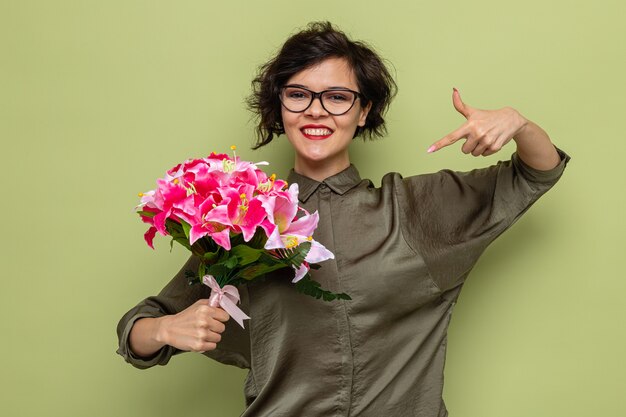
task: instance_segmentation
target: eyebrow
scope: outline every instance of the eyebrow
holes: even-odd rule
[[[331,86],[321,91],[332,90],[339,90],[346,89],[350,90],[350,88],[345,86]],[[292,87],[299,88],[310,89],[310,87],[300,84],[288,84],[284,86],[287,87]]]

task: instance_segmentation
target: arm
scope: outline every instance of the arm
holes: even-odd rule
[[[161,291],[157,296],[148,297],[125,314],[120,320],[117,330],[119,341],[118,353],[129,363],[138,368],[143,369],[156,365],[166,365],[172,356],[183,351],[204,352],[204,355],[225,364],[235,365],[241,368],[248,368],[250,360],[249,332],[228,318],[228,314],[220,308],[209,307],[210,288],[204,285],[189,285],[186,270],[197,270],[199,259],[193,255],[176,275]],[[240,288],[242,299],[242,305],[247,305],[247,292],[244,286]]]
[[[546,132],[540,127],[531,121],[524,119],[525,123],[512,138],[517,143],[517,153],[523,162],[533,168],[540,170],[549,170],[557,166],[561,159]]]
[[[545,131],[535,124],[524,117],[515,109],[508,107],[496,110],[483,110],[477,109],[463,103],[458,90],[454,89],[452,98],[455,109],[467,119],[463,125],[435,143],[428,149],[429,153],[450,145],[461,139],[466,139],[461,151],[467,154],[488,156],[497,152],[512,139],[516,142],[518,155],[522,161],[532,168],[539,170],[549,170],[559,165],[560,157]]]
[[[417,254],[423,258],[430,275],[443,292],[462,284],[480,256],[490,243],[511,226],[546,192],[558,181],[570,157],[559,149],[557,154],[560,161],[552,170],[540,170],[532,167],[523,161],[516,152],[508,161],[500,161],[495,165],[466,172],[447,170],[402,179],[395,184],[401,216],[400,224],[406,241]]]

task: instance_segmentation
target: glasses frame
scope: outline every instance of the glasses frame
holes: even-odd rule
[[[316,98],[319,99],[321,105],[324,110],[328,113],[334,116],[339,116],[343,115],[347,113],[353,108],[355,103],[357,99],[362,99],[362,93],[346,88],[333,88],[325,90],[318,92],[308,89],[299,85],[284,85],[280,90],[279,95],[279,99],[283,107],[288,111],[294,113],[302,113],[309,109],[313,103]],[[322,94],[329,92],[333,92],[336,91],[341,91],[350,92],[354,94],[354,98],[349,108],[345,111],[341,113],[334,113],[328,110],[324,105],[322,98]],[[295,88],[306,91],[312,94],[311,99],[309,103],[303,110],[295,111],[290,109],[283,103],[282,98],[283,93],[286,88]]]

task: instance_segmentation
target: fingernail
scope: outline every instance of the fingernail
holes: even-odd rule
[[[458,89],[457,89],[454,87],[453,86],[453,91],[458,93]]]
[[[433,153],[431,152],[435,151],[436,147],[437,146],[433,145],[429,148],[428,147],[427,153]]]

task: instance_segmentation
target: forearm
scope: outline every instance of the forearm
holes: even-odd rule
[[[165,317],[153,318],[143,318],[136,321],[133,326],[129,335],[129,345],[131,350],[135,355],[143,358],[147,358],[153,355],[166,345],[162,340],[161,330],[160,332],[162,321],[166,318]]]
[[[522,161],[531,167],[540,170],[549,170],[557,166],[560,162],[560,158],[555,148],[546,132],[540,127],[528,119],[523,127],[515,134],[513,139],[516,143],[518,156],[522,159]]]

